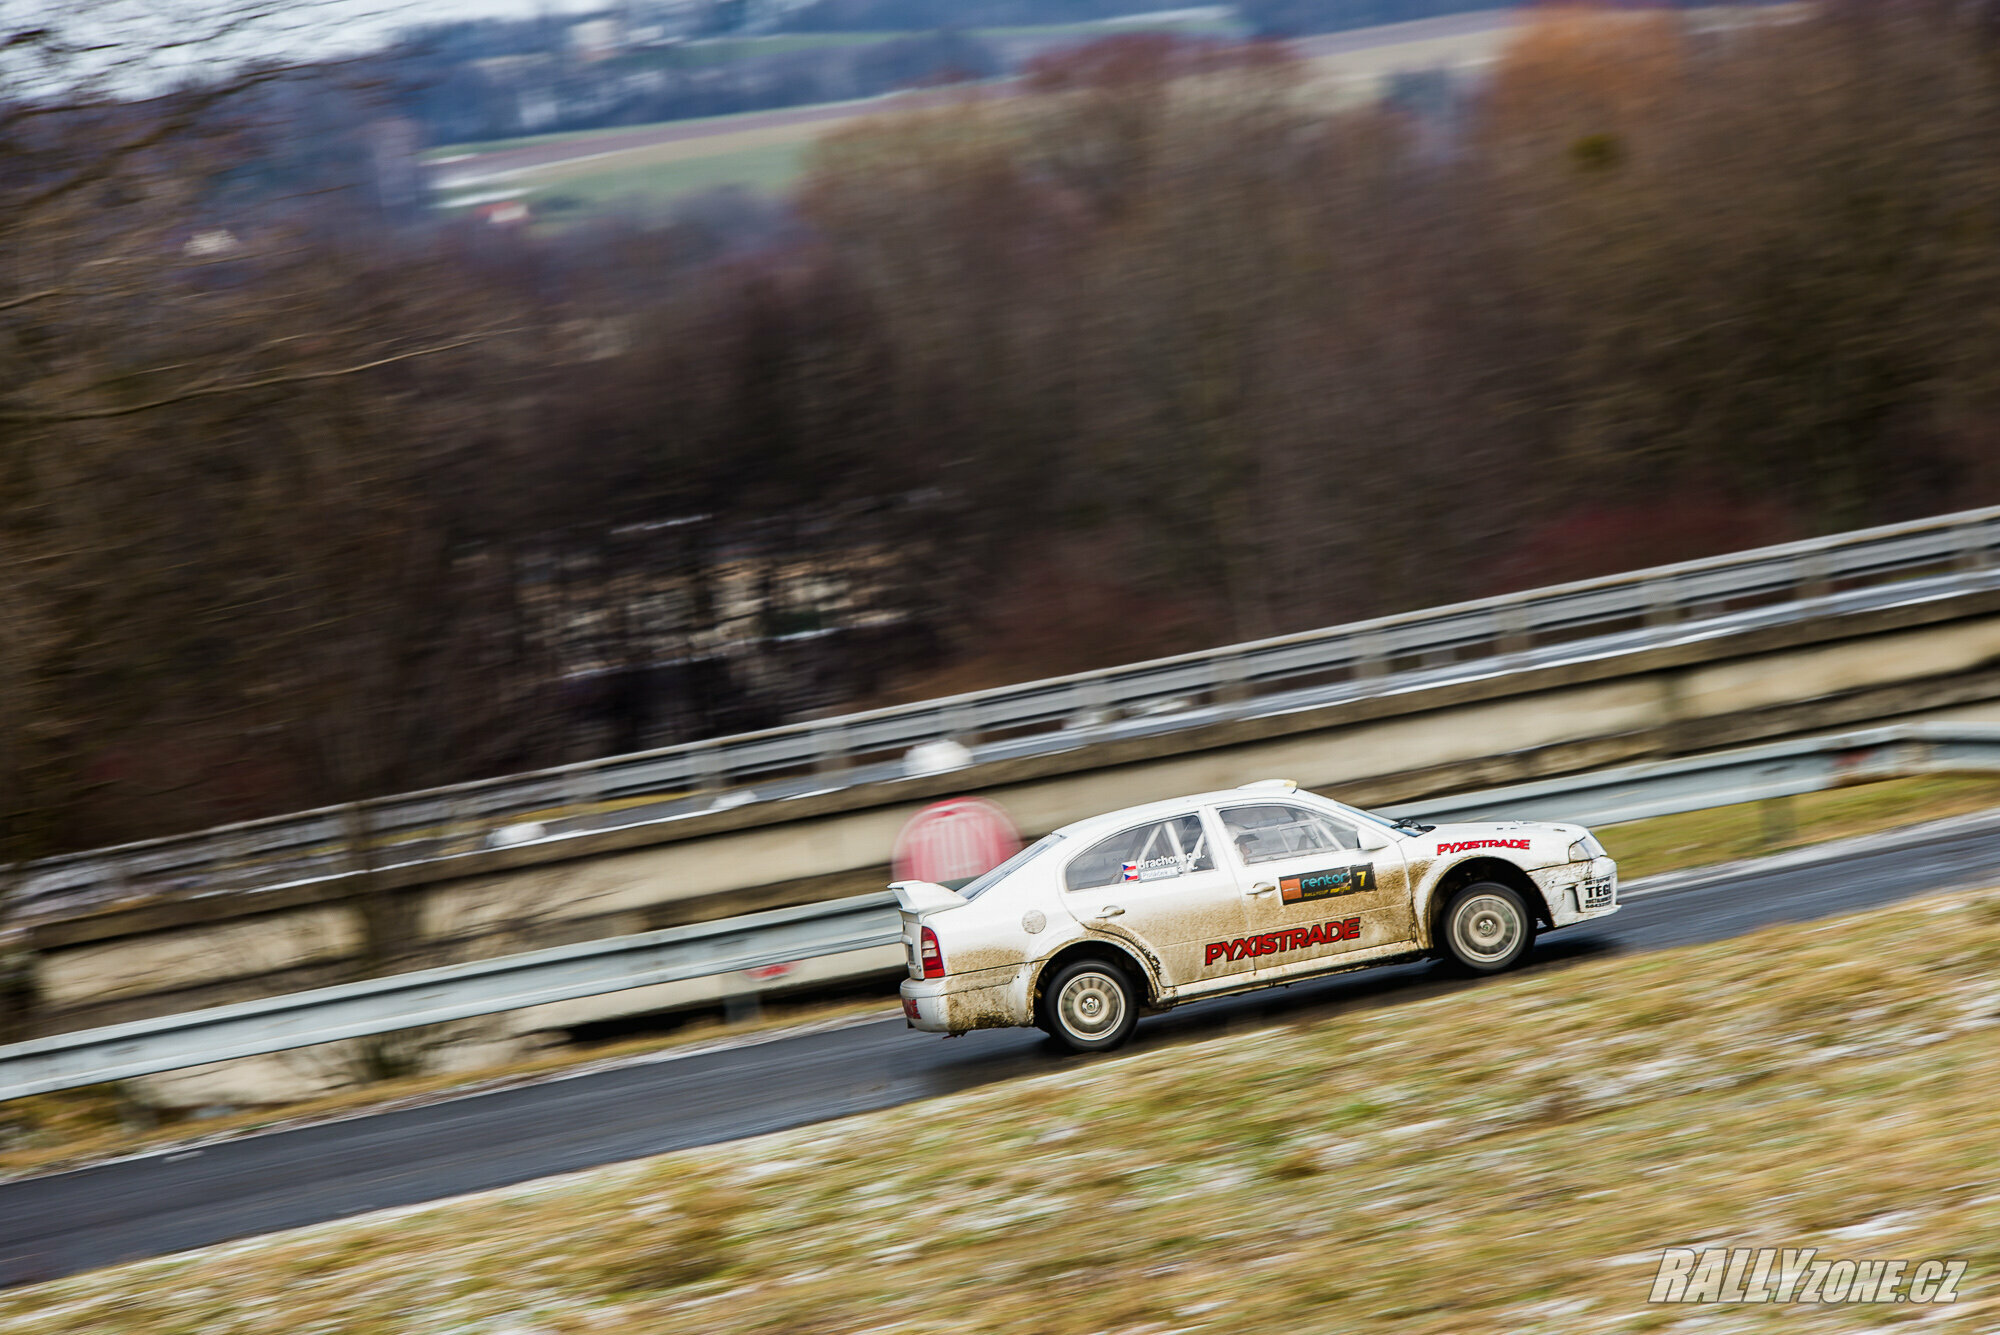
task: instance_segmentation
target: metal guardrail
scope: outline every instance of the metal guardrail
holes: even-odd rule
[[[894,895],[882,893],[434,969],[32,1040],[0,1048],[0,1100],[512,1010],[553,1002],[895,944],[901,939]]]
[[[131,894],[192,889],[215,894],[338,875],[350,864],[356,834],[388,864],[422,863],[476,850],[518,832],[526,839],[692,815],[721,806],[901,777],[911,748],[949,738],[971,746],[976,761],[1075,749],[1101,741],[1295,709],[1446,679],[1640,649],[1735,630],[2000,587],[2000,506],[1672,565],[1122,666],[497,779],[280,817],[38,862],[23,868],[6,911],[17,916],[65,913]]]
[[[895,944],[901,937],[893,895],[876,894],[547,950],[0,1046],[0,1100],[667,982]],[[1595,825],[1792,795],[1907,774],[2000,769],[2000,726],[1923,724],[1892,726],[1579,775],[1402,805],[1398,811],[1438,821],[1472,818],[1556,819]]]

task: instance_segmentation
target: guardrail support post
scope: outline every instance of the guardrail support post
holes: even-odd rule
[[[724,992],[724,1019],[727,1024],[753,1023],[762,1018],[761,994],[751,981],[739,973],[730,977]]]
[[[814,765],[815,774],[836,774],[846,769],[849,764],[844,728],[837,726],[828,726],[818,732],[818,749]]]
[[[1963,570],[1984,570],[1989,564],[1986,524],[1965,527],[1959,534],[1959,551],[1955,563],[1956,568]]]
[[[1217,658],[1212,665],[1212,693],[1215,703],[1234,703],[1249,699],[1252,694],[1246,675],[1245,665],[1240,655],[1230,654]]]
[[[1667,626],[1676,623],[1680,618],[1677,582],[1670,578],[1663,578],[1654,583],[1650,591],[1650,596],[1644,620],[1647,626]]]
[[[1378,631],[1368,631],[1357,636],[1355,646],[1354,674],[1357,679],[1374,679],[1387,675],[1389,667],[1382,638]]]
[[[1795,585],[1795,598],[1802,600],[1814,600],[1830,596],[1833,590],[1826,560],[1823,555],[1813,554],[1803,559],[1800,575]]]
[[[696,748],[692,753],[695,792],[701,793],[713,793],[724,788],[726,775],[719,746],[713,743]]]
[[[0,935],[0,1043],[17,1042],[32,1035],[37,1004],[36,967],[37,959],[26,932],[17,931]],[[0,868],[0,882],[4,881],[7,872]]]
[[[1791,841],[1796,835],[1796,816],[1793,798],[1789,795],[1764,799],[1758,803],[1762,844],[1768,849]]]
[[[961,704],[949,708],[944,714],[945,736],[969,749],[978,746],[980,738],[970,710]]]
[[[1074,690],[1075,705],[1071,710],[1065,722],[1065,728],[1072,730],[1088,730],[1102,725],[1106,720],[1104,705],[1105,690],[1101,680],[1093,678],[1080,683]]]

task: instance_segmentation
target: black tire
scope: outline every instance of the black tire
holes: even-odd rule
[[[1497,973],[1521,963],[1532,948],[1535,936],[1535,918],[1521,894],[1511,887],[1495,882],[1474,882],[1455,892],[1439,920],[1438,945],[1445,959],[1460,970],[1475,974]]]
[[[1075,1053],[1102,1052],[1117,1048],[1129,1039],[1137,1023],[1140,998],[1126,970],[1107,960],[1093,957],[1075,960],[1059,968],[1043,988],[1039,1024],[1056,1041]]]

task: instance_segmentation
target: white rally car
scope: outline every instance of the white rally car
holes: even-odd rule
[[[1527,955],[1537,931],[1609,916],[1618,910],[1616,864],[1581,826],[1503,821],[1430,826],[1380,817],[1274,780],[1117,811],[1062,827],[957,891],[927,882],[896,883],[911,976],[900,987],[909,1026],[934,1033],[1035,1024],[1075,1051],[1103,1050],[1126,1041],[1142,1010],[1380,964],[1438,955],[1476,973],[1503,970]]]

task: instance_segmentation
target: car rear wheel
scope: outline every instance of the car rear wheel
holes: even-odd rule
[[[1049,1034],[1073,1052],[1107,1051],[1128,1040],[1137,1022],[1138,998],[1127,973],[1110,962],[1089,957],[1062,966],[1043,990],[1041,1025]]]
[[[1456,892],[1443,915],[1440,942],[1448,959],[1463,970],[1480,974],[1500,972],[1520,962],[1532,947],[1535,931],[1534,916],[1517,890],[1496,882],[1475,882]]]

